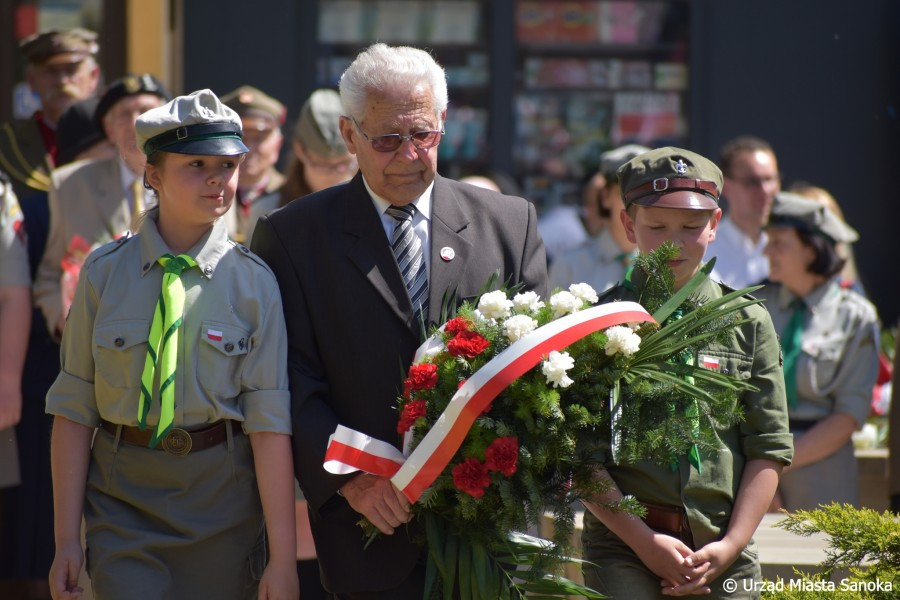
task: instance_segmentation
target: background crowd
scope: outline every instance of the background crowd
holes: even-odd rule
[[[59,345],[82,265],[91,250],[137,229],[137,217],[159,201],[154,190],[145,184],[146,154],[136,146],[135,122],[142,113],[165,104],[172,96],[152,73],[136,73],[104,84],[96,62],[97,36],[86,30],[43,32],[24,41],[21,47],[28,83],[41,100],[41,107],[31,118],[10,122],[11,135],[0,139],[2,253],[0,263],[0,482],[0,573],[11,597],[47,597],[46,576],[54,551],[49,445],[51,417],[44,413],[44,399],[59,370]],[[851,437],[872,413],[874,390],[890,378],[881,343],[881,325],[856,268],[852,246],[860,234],[844,220],[837,200],[813,182],[783,181],[775,148],[761,138],[745,134],[724,144],[716,161],[724,176],[721,194],[725,213],[706,257],[717,257],[713,277],[734,289],[759,284],[781,341],[791,430],[795,447],[794,463],[784,471],[772,508],[801,509],[836,500],[858,504],[856,464]],[[223,218],[231,240],[249,246],[259,220],[272,211],[354,178],[366,154],[348,150],[340,116],[347,114],[335,89],[316,89],[300,108],[295,123],[286,122],[287,107],[264,91],[247,85],[221,94],[221,101],[240,117],[247,156],[241,165],[234,204]],[[601,292],[622,281],[637,250],[623,228],[623,203],[616,170],[651,148],[630,144],[600,154],[597,169],[583,183],[582,205],[564,215],[541,215],[536,227],[546,243],[550,289],[585,281]],[[306,500],[296,487],[297,559],[303,598],[323,597]],[[507,177],[474,176],[471,184],[518,196]],[[894,509],[900,508],[900,483],[895,483]],[[303,486],[322,494],[316,481]],[[439,178],[435,193],[450,181]]]

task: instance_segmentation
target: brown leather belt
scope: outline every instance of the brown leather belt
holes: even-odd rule
[[[233,435],[242,435],[242,429],[237,421],[229,420],[223,420],[201,429],[189,431],[173,427],[155,448],[177,456],[185,455],[191,452],[198,452],[219,445],[227,440],[227,429],[230,425]],[[137,427],[121,426],[120,440],[133,445],[148,447],[155,427],[142,431]],[[115,436],[119,425],[101,419],[101,428]]]
[[[646,508],[646,514],[642,519],[651,529],[662,530],[674,533],[679,535],[689,530],[689,525],[687,521],[686,513],[684,509],[680,507],[673,507],[640,502]]]

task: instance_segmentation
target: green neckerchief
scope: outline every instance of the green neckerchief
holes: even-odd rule
[[[174,257],[170,254],[165,254],[156,261],[164,268],[161,292],[155,310],[148,341],[148,351],[141,379],[141,393],[138,410],[138,422],[140,430],[146,430],[146,419],[152,400],[152,392],[158,369],[160,409],[160,419],[149,443],[149,447],[155,447],[168,433],[174,421],[174,400],[178,345],[178,333],[183,321],[185,290],[180,276],[185,269],[198,266],[192,257],[184,254]]]
[[[781,337],[783,360],[783,368],[785,383],[785,388],[788,406],[791,410],[797,407],[797,385],[796,381],[797,361],[801,352],[806,306],[802,299],[797,298],[790,303],[793,312]]]

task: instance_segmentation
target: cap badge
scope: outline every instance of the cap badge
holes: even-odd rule
[[[442,259],[446,262],[453,260],[455,256],[455,252],[453,248],[449,247],[443,247],[440,251],[440,255]]]
[[[683,162],[680,158],[679,160],[674,166],[675,170],[677,174],[682,175],[686,174],[687,170],[687,164]]]
[[[248,91],[240,92],[239,98],[239,102],[243,104],[251,104],[255,100],[253,93]]]
[[[126,93],[131,94],[135,94],[141,87],[140,81],[136,77],[130,76],[124,79],[122,83]]]

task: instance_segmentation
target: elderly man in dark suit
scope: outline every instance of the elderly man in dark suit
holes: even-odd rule
[[[344,113],[340,130],[349,149],[358,159],[360,171],[350,182],[313,194],[259,220],[251,246],[274,270],[283,295],[288,333],[290,382],[293,404],[295,470],[310,506],[312,528],[326,587],[339,598],[421,598],[424,584],[423,549],[414,542],[416,522],[408,523],[410,505],[389,480],[369,474],[333,476],[321,467],[329,436],[339,423],[398,446],[396,402],[404,374],[420,341],[420,322],[436,323],[445,293],[458,299],[473,298],[493,273],[543,295],[547,288],[545,251],[536,230],[536,214],[530,203],[437,176],[437,154],[448,103],[444,71],[422,50],[374,45],[360,54],[341,78],[340,90]],[[358,522],[363,515],[384,533],[367,548]]]

